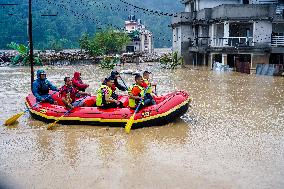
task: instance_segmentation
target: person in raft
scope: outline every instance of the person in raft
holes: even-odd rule
[[[104,82],[102,84],[98,90],[97,91],[96,106],[99,107],[106,109],[111,108],[115,108],[119,107],[122,108],[123,106],[121,102],[116,99],[112,98],[112,88],[110,88],[114,85],[114,81],[113,78],[109,77],[110,78],[105,78]]]
[[[80,107],[85,106],[85,105],[84,101],[80,100],[80,99],[76,101],[76,97],[78,94],[81,95],[86,95],[90,96],[91,94],[89,93],[80,91],[74,87],[73,88],[72,81],[69,76],[64,78],[65,85],[60,88],[59,95],[62,99],[63,102],[67,108],[72,109],[77,106]]]
[[[37,101],[46,102],[50,103],[51,104],[57,104],[57,103],[49,94],[49,90],[56,91],[58,91],[57,87],[56,87],[48,80],[47,80],[45,71],[43,70],[38,70],[37,73],[37,79],[33,82],[33,86],[32,91],[33,95],[35,96]]]
[[[146,91],[147,86],[148,88],[146,92],[145,90],[145,99],[149,99],[153,105],[157,103],[155,101],[153,97],[154,95],[155,97],[155,95],[152,90],[152,86],[156,87],[156,85],[154,84],[152,85],[150,81],[149,82],[151,72],[147,71],[144,71],[143,74],[143,81],[141,85]]]
[[[79,72],[74,72],[74,77],[72,79],[72,83],[74,87],[80,91],[81,91],[85,92],[86,88],[90,87],[89,86],[88,84],[83,83],[82,79],[81,78],[81,73]]]
[[[112,96],[111,96],[112,98],[117,100],[118,99],[118,95],[115,92],[116,88],[117,88],[122,91],[127,91],[127,87],[125,86],[121,86],[123,85],[119,84],[117,79],[121,77],[120,76],[119,72],[115,71],[113,71],[112,70],[111,75],[109,78],[113,80],[114,80],[112,87],[111,85],[112,92]]]
[[[142,100],[141,104],[139,108],[140,111],[143,107],[145,107],[151,105],[152,103],[150,99],[144,99],[145,90],[143,86],[142,88],[143,83],[143,79],[141,75],[137,74],[135,77],[135,81],[136,83],[130,86],[128,91],[129,97],[129,107],[132,109],[136,109],[140,101]]]

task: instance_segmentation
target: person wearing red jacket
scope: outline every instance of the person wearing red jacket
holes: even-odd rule
[[[80,100],[76,100],[76,96],[77,98],[78,94],[80,95],[86,95],[90,96],[91,94],[89,93],[80,91],[74,87],[73,88],[72,82],[69,76],[64,78],[65,85],[62,86],[59,91],[59,97],[60,97],[67,108],[72,109],[75,107],[78,107],[85,106],[85,105],[84,101]]]
[[[89,86],[88,84],[84,84],[81,78],[81,74],[80,72],[76,72],[75,71],[74,76],[72,79],[72,83],[74,87],[80,91],[85,92],[86,88],[90,87]]]

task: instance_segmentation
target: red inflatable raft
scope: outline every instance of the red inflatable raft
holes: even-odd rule
[[[96,107],[91,107],[95,105],[96,96],[85,97],[84,101],[89,107],[76,107],[68,114],[60,119],[59,123],[64,124],[82,124],[99,125],[120,126],[124,126],[132,115],[133,115],[134,111],[128,107],[128,96],[120,96],[119,100],[123,102],[125,108],[118,108],[104,109]],[[133,128],[137,127],[150,126],[163,125],[168,123],[179,117],[184,114],[188,110],[189,104],[191,100],[189,96],[186,92],[182,91],[178,91],[165,95],[156,97],[155,99],[158,104],[146,107],[136,113]],[[26,97],[26,104],[29,109],[32,116],[36,119],[48,122],[52,122],[61,117],[64,113],[68,111],[63,105],[62,101],[58,97],[58,93],[56,93],[51,96],[58,102],[59,105],[54,105],[47,103],[41,103],[34,107],[33,107],[36,103],[35,97],[31,94]]]

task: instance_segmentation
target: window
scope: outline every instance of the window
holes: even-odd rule
[[[249,4],[249,0],[243,0],[243,4]]]
[[[178,40],[179,36],[179,28],[176,28],[176,32],[175,37],[176,40],[174,41],[178,41],[179,39]]]

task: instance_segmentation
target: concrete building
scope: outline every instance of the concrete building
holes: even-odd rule
[[[127,21],[125,21],[125,28],[126,32],[130,35],[132,39],[131,43],[126,46],[126,51],[129,52],[145,52],[152,53],[154,49],[153,46],[153,37],[152,33],[148,30],[146,29],[145,25],[143,25],[140,19],[136,20],[135,17],[136,16],[130,15]]]
[[[206,65],[211,66],[215,62],[221,62],[235,68],[236,61],[241,61],[250,62],[251,68],[255,68],[258,63],[284,64],[284,19],[283,14],[284,0],[193,0],[183,0],[181,1],[185,6],[185,10],[172,19],[173,41],[173,51],[177,51],[185,58],[185,62],[189,64],[200,65]]]

